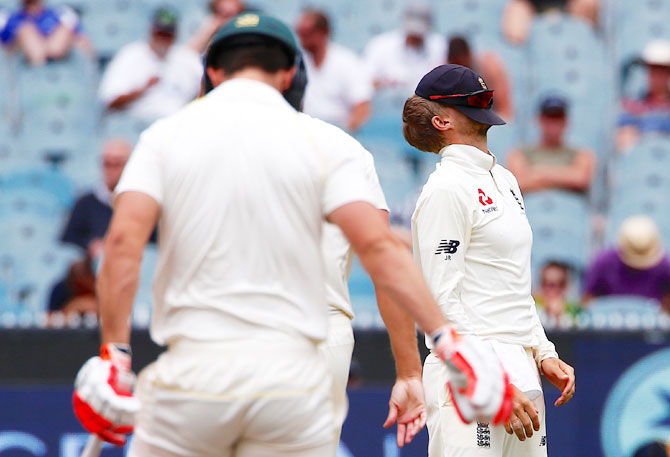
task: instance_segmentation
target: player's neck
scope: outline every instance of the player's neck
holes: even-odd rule
[[[280,91],[282,90],[281,84],[281,80],[277,74],[268,73],[258,68],[252,67],[248,67],[237,72],[228,79],[239,79],[237,78],[249,79],[259,81],[269,85]]]

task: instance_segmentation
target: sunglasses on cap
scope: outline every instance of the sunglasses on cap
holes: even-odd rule
[[[431,95],[428,99],[440,102],[453,105],[467,106],[484,109],[489,108],[493,102],[493,90],[482,90],[467,94],[441,95]]]

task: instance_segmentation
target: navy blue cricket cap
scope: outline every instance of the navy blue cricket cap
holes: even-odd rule
[[[488,125],[503,125],[507,123],[492,110],[493,100],[493,91],[488,88],[483,78],[469,68],[453,64],[445,64],[435,68],[425,75],[416,87],[415,94],[425,99],[453,107],[474,121]]]
[[[568,104],[566,99],[559,95],[549,95],[544,98],[541,103],[539,108],[540,114],[548,116],[555,117],[565,116],[566,114]]]

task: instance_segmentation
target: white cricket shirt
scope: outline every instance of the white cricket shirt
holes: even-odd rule
[[[351,319],[355,317],[349,294],[348,283],[354,254],[353,249],[341,230],[333,224],[324,221],[321,246],[326,274],[326,300],[330,313],[343,313]],[[388,207],[377,175],[372,154],[368,151],[356,140],[345,132],[332,125],[310,117],[313,124],[315,134],[326,137],[339,144],[339,148],[349,150],[358,157],[358,165],[366,178],[372,192],[373,204],[378,209],[388,211]]]
[[[130,115],[148,122],[152,122],[161,117],[172,114],[198,96],[203,70],[201,58],[196,52],[181,44],[175,44],[171,46],[165,58],[161,58],[152,51],[147,42],[133,42],[121,48],[108,65],[100,84],[99,97],[104,104],[108,105],[118,97],[144,87],[152,77],[160,78],[159,82],[148,90],[139,98],[128,104],[124,111]]]
[[[356,201],[376,203],[360,164],[359,152],[343,146],[336,136],[313,120],[296,112],[275,89],[261,82],[239,78],[228,81],[172,116],[158,121],[143,133],[124,171],[115,193],[138,191],[153,197],[160,205],[159,254],[154,285],[154,309],[151,326],[152,338],[161,345],[182,337],[207,341],[246,341],[251,338],[289,336],[321,341],[327,334],[327,309],[325,301],[325,279],[320,246],[323,218],[345,204]]]
[[[553,344],[548,341],[538,318],[534,300],[531,295],[530,257],[532,242],[532,232],[525,214],[523,199],[516,180],[512,173],[496,163],[496,158],[472,146],[452,145],[441,150],[442,159],[424,187],[412,219],[414,255],[443,313],[461,332],[476,334],[486,339],[536,348],[538,362],[547,357],[557,357]]]
[[[310,54],[304,52],[308,81],[305,92],[303,112],[346,129],[353,107],[363,102],[367,102],[372,99],[374,88],[364,63],[354,52],[333,42],[329,42],[324,59],[320,67],[316,67]]]

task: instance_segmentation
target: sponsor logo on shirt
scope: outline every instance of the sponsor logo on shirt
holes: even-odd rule
[[[478,188],[479,197],[479,201],[482,206],[487,206],[493,204],[493,200],[485,194],[485,192],[480,188],[479,190]]]
[[[513,196],[518,204],[521,210],[524,211],[525,211],[525,209],[521,201],[516,194],[513,189],[510,188],[510,191]]]
[[[435,253],[437,255],[445,254],[445,260],[451,260],[451,254],[456,253],[459,245],[460,245],[460,241],[456,240],[450,240],[444,239],[440,241],[440,242]]]
[[[485,422],[477,422],[477,428],[476,432],[477,446],[481,448],[490,448],[491,434],[489,424]]]
[[[541,436],[539,446],[546,446],[547,444],[547,436],[545,435],[543,436]]]

